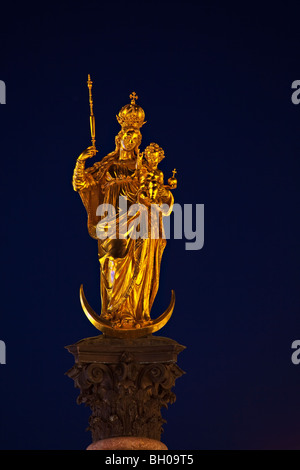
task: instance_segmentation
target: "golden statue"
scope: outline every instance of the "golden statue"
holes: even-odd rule
[[[151,309],[158,290],[161,260],[166,243],[162,219],[171,213],[174,200],[171,192],[177,185],[175,170],[165,186],[163,173],[156,167],[164,156],[164,152],[157,144],[151,143],[142,154],[139,150],[142,138],[140,129],[145,123],[145,111],[135,102],[138,98],[135,93],[130,94],[131,102],[123,107],[116,117],[122,128],[115,138],[115,150],[90,167],[85,167],[86,160],[96,155],[95,136],[95,122],[91,89],[93,84],[88,76],[88,82],[91,114],[90,118],[92,145],[82,152],[77,160],[73,176],[73,187],[80,195],[87,212],[89,235],[98,241],[98,256],[100,264],[100,284],[102,307],[100,316],[95,313],[86,300],[82,285],[80,289],[80,300],[85,313],[94,326],[109,336],[133,338],[151,333],[160,329],[169,319],[174,309],[175,295],[173,291],[170,304],[166,311],[154,321],[150,316]]]

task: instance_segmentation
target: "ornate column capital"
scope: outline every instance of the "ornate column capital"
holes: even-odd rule
[[[184,373],[177,365],[177,356],[185,347],[170,339],[166,338],[151,336],[129,340],[109,338],[103,335],[92,338],[87,338],[65,348],[74,355],[75,364],[66,374],[74,380],[75,387],[81,389],[77,401],[78,405],[83,403],[91,408],[92,413],[89,420],[89,429],[92,434],[93,442],[114,437],[143,437],[160,441],[162,427],[165,422],[161,415],[161,407],[167,408],[169,403],[174,403],[176,396],[171,390],[175,384],[175,380]]]

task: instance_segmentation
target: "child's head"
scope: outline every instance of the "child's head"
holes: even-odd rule
[[[163,149],[157,144],[155,143],[151,143],[145,148],[144,155],[150,167],[156,167],[161,160],[165,157]]]

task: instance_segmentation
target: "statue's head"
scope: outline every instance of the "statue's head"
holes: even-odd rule
[[[131,151],[138,148],[141,142],[141,135],[140,131],[133,128],[128,128],[121,132],[120,141],[120,146],[123,150],[130,151]]]
[[[144,156],[148,163],[151,167],[156,167],[161,160],[165,157],[163,149],[157,144],[155,143],[149,143],[151,144],[147,146],[144,151]]]
[[[137,105],[135,101],[138,97],[134,91],[131,95],[130,93],[131,102],[123,107],[122,108],[116,117],[118,121],[122,128],[122,130],[133,129],[139,130],[145,123],[144,118],[145,120],[145,113],[143,109],[138,105]]]

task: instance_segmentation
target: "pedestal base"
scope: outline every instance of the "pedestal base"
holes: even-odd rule
[[[147,438],[129,437],[116,437],[114,438],[104,439],[95,442],[89,445],[86,450],[169,450],[162,442],[152,439]]]

